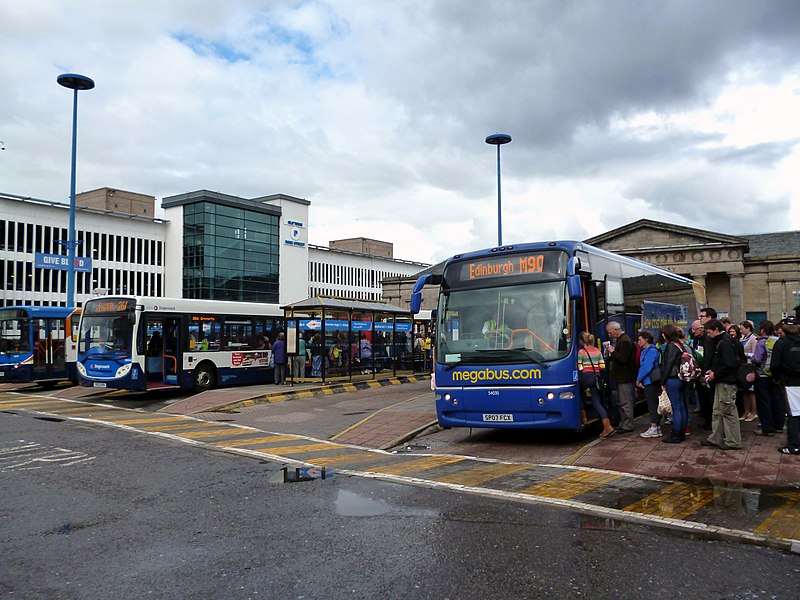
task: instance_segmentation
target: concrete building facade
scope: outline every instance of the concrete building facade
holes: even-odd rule
[[[163,218],[155,218],[155,197],[109,188],[104,188],[76,195],[77,258],[91,260],[90,272],[76,272],[75,302],[80,305],[95,292],[172,297],[206,298],[288,304],[318,295],[382,301],[382,280],[388,276],[408,276],[429,265],[393,258],[393,244],[366,238],[332,241],[333,248],[308,245],[310,201],[283,194],[274,194],[250,199],[204,190],[163,198]],[[51,306],[66,305],[67,271],[36,266],[39,255],[57,255],[64,262],[68,251],[60,241],[68,239],[69,204],[0,193],[0,280],[3,289],[0,305],[33,304]]]

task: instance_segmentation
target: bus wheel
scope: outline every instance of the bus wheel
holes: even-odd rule
[[[200,365],[195,370],[193,374],[193,387],[195,392],[201,392],[209,390],[213,388],[215,384],[215,374],[213,369],[208,365]]]

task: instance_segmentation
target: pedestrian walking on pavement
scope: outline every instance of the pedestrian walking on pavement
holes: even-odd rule
[[[725,330],[725,326],[718,319],[712,319],[703,325],[706,332],[715,342],[714,353],[711,362],[711,368],[705,373],[705,381],[714,383],[714,399],[712,411],[712,434],[706,439],[701,441],[702,446],[712,446],[725,450],[741,449],[741,430],[736,406],[737,374],[739,363],[733,340]]]
[[[274,365],[274,383],[278,385],[286,385],[287,359],[286,347],[283,333],[279,333],[275,341],[272,345],[272,349]]]
[[[800,327],[794,317],[789,317],[783,321],[783,335],[774,345],[772,356],[771,370],[774,376],[783,388],[786,400],[786,406],[788,414],[787,425],[787,444],[778,450],[783,454],[800,455]]]
[[[588,391],[594,409],[603,424],[603,430],[600,434],[600,438],[606,438],[614,434],[615,430],[611,425],[600,398],[600,391],[597,384],[597,378],[601,376],[602,371],[605,367],[604,360],[602,354],[594,344],[596,338],[590,333],[585,331],[580,334],[579,339],[581,346],[577,353],[578,357],[578,362],[577,366],[579,374],[580,396],[582,400]],[[582,408],[582,425],[585,421],[585,412]]]
[[[644,432],[639,435],[643,438],[661,438],[661,416],[658,412],[658,399],[661,388],[660,376],[656,379],[656,375],[660,375],[660,354],[657,348],[653,345],[654,339],[652,334],[647,330],[642,330],[638,332],[637,343],[641,350],[639,370],[637,376],[636,386],[644,391],[650,417],[650,427]]]
[[[752,359],[752,364],[756,366],[756,373],[755,388],[757,412],[761,428],[754,431],[756,435],[770,436],[783,431],[786,418],[786,408],[779,385],[775,382],[770,368],[772,355],[775,343],[779,340],[779,336],[775,334],[775,325],[769,319],[759,323],[759,334]]]
[[[606,355],[611,361],[609,372],[610,376],[616,387],[617,393],[617,403],[619,407],[621,418],[617,432],[622,433],[629,433],[634,431],[633,411],[634,399],[634,383],[636,375],[635,349],[633,343],[617,321],[609,321],[606,327],[607,334],[615,343],[612,348],[611,342],[607,341],[604,345]]]
[[[307,359],[307,343],[304,334],[301,333],[298,337],[297,354],[292,359],[292,378],[296,379],[305,378],[305,370]]]

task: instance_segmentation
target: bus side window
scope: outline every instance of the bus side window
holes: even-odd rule
[[[200,340],[200,327],[198,322],[191,322],[188,327],[188,338],[189,350],[194,350],[198,349],[198,343]]]

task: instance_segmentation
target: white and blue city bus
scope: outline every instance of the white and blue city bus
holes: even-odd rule
[[[88,300],[83,306],[79,332],[77,366],[81,385],[142,391],[151,389],[182,388],[203,391],[219,386],[269,383],[273,381],[270,346],[278,331],[283,331],[283,312],[278,305],[224,301],[126,296],[102,296]]]
[[[438,284],[440,288],[435,326],[434,357],[435,399],[439,424],[446,427],[489,427],[580,430],[582,426],[577,364],[578,335],[586,330],[603,339],[607,320],[618,320],[634,340],[642,319],[644,302],[694,308],[705,301],[703,287],[689,279],[636,259],[624,257],[574,240],[511,245],[454,256],[448,260],[441,275],[427,274],[418,279],[412,294],[411,311],[415,313],[420,309],[422,288],[427,284]]]
[[[30,306],[13,306],[0,308],[0,383],[23,383],[34,382],[46,387],[51,387],[60,381],[74,378],[74,361],[70,365],[68,353],[71,335],[77,328],[77,319],[72,308],[62,307]]]

